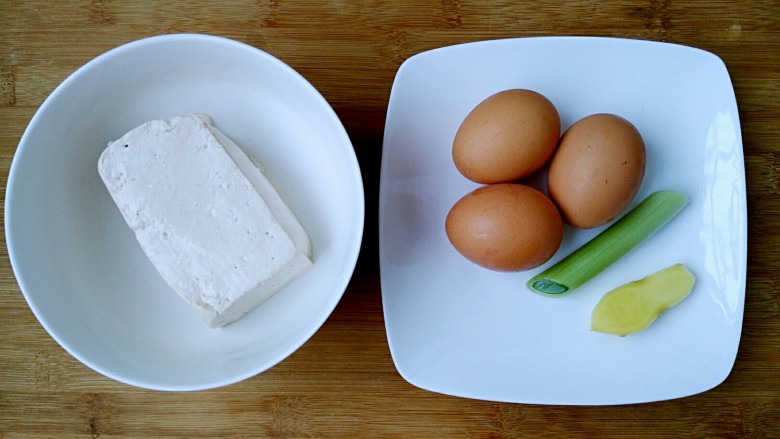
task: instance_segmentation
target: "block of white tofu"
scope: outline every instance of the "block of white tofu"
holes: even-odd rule
[[[268,299],[312,265],[310,239],[300,223],[269,181],[239,147],[211,124],[211,119],[203,115],[190,115],[144,123],[110,144],[99,157],[98,170],[108,190],[143,250],[167,284],[185,301],[198,310],[209,327],[221,327],[236,320]]]

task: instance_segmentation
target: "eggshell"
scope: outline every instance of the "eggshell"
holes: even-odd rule
[[[551,161],[548,176],[548,192],[567,223],[576,228],[594,228],[610,222],[623,212],[637,193],[645,174],[646,156],[645,146],[640,133],[628,120],[615,115],[603,113],[588,116],[578,121],[566,130]]]
[[[461,198],[451,209],[446,219],[446,233],[453,246],[467,259],[483,267],[499,271],[517,271],[535,268],[547,261],[555,254],[561,243],[563,230],[563,224],[560,214],[549,198],[540,191],[525,185],[509,183],[503,183],[480,187]]]
[[[484,184],[514,181],[529,175],[543,166],[549,159],[554,151],[560,136],[560,117],[554,105],[544,96],[534,91],[522,89],[512,89],[496,93],[480,103],[469,113],[460,126],[453,141],[452,156],[457,168],[467,179]]]

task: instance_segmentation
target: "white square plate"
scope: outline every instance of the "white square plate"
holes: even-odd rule
[[[549,37],[487,41],[448,47],[419,54],[407,60],[398,71],[390,98],[384,141],[380,193],[380,261],[383,304],[390,349],[398,372],[413,385],[435,392],[483,400],[544,404],[593,405],[638,403],[682,397],[709,390],[727,378],[735,360],[742,327],[746,271],[747,235],[745,176],[738,111],[730,78],[723,62],[711,53],[674,44],[609,38]],[[525,288],[527,279],[568,254],[604,229],[580,230],[565,228],[563,245],[553,259],[538,269],[516,273],[499,273],[480,268],[461,257],[448,242],[444,229],[446,213],[459,198],[477,186],[460,175],[451,160],[451,144],[458,126],[473,107],[492,93],[509,88],[529,88],[547,96],[560,112],[563,130],[583,116],[600,112],[616,113],[632,121],[643,135],[647,149],[647,173],[631,208],[652,192],[663,189],[683,190],[692,202],[661,231],[585,285],[564,298],[547,298]],[[691,296],[663,315],[649,329],[623,338],[589,331],[591,309],[608,290],[681,261],[698,277]]]

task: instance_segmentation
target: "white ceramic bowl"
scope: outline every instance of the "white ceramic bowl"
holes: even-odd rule
[[[45,100],[25,131],[12,163],[6,195],[5,218],[7,244],[13,268],[25,298],[41,324],[64,349],[92,369],[123,383],[159,390],[199,390],[231,384],[263,372],[291,354],[314,334],[339,302],[353,273],[360,247],[364,221],[363,185],[354,151],[342,124],[326,101],[303,77],[272,55],[238,42],[214,36],[183,34],[147,38],[118,47],[94,59],[72,74]],[[314,267],[246,317],[221,329],[209,329],[165,283],[143,253],[97,174],[97,159],[107,143],[147,120],[198,112],[210,115],[218,128],[265,165],[266,173],[311,236]]]

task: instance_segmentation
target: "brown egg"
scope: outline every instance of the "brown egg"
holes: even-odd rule
[[[544,96],[534,91],[521,89],[513,89],[497,93],[489,97],[476,106],[466,117],[459,128],[453,141],[452,156],[457,169],[467,178],[473,181],[484,184],[514,181],[529,175],[543,166],[549,159],[554,151],[560,136],[560,118],[554,105]]]
[[[461,198],[452,208],[447,216],[445,225],[447,236],[454,247],[467,259],[481,266],[498,271],[516,271],[532,269],[542,264],[552,257],[560,246],[562,238],[563,222],[557,209],[548,197],[536,189],[521,184],[503,183],[480,187]]]
[[[636,194],[644,177],[646,156],[644,142],[638,130],[627,120],[613,114],[594,114],[580,120],[566,130],[552,159],[548,175],[548,192],[567,223],[576,228],[591,228],[603,225],[618,217],[626,208]]]

